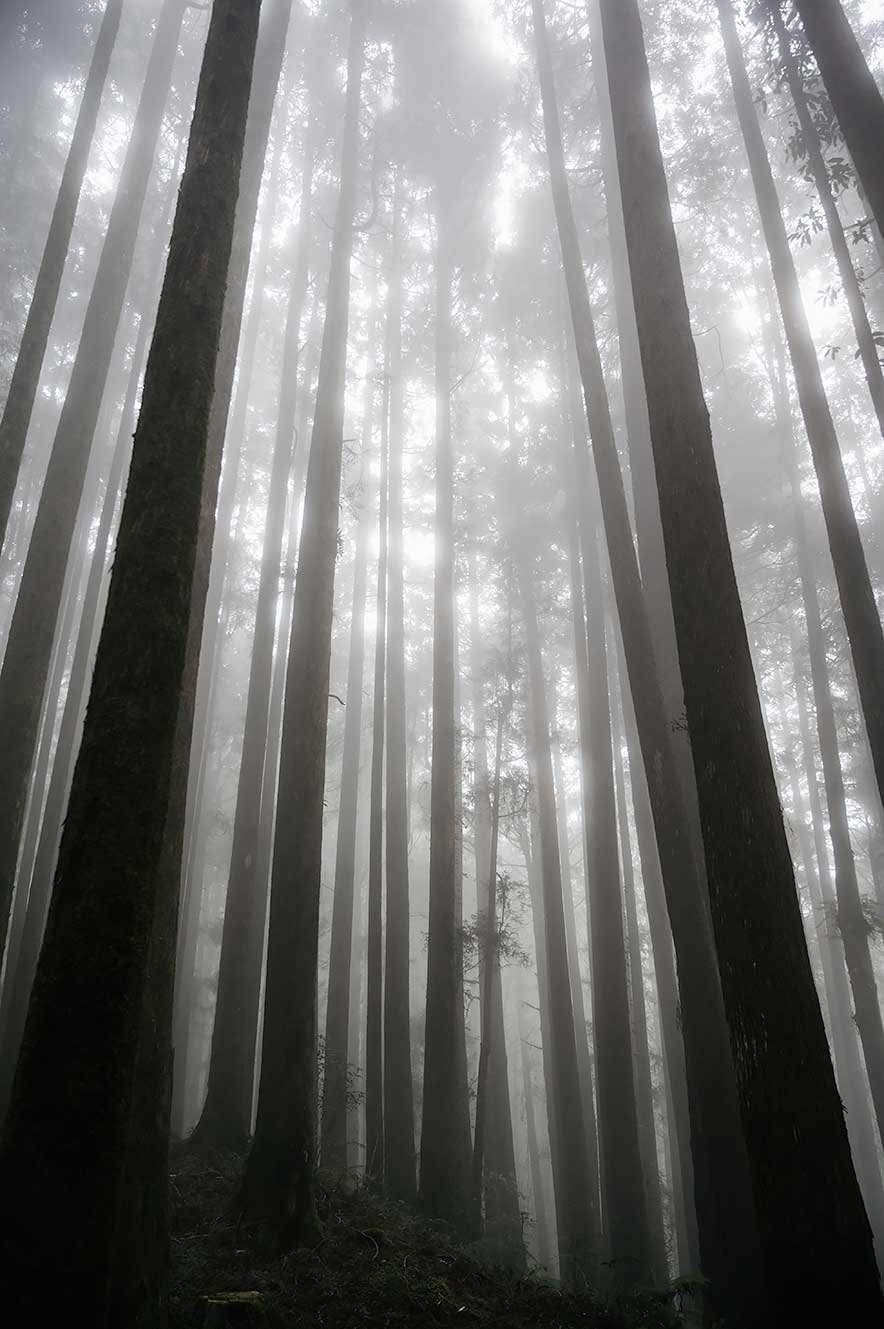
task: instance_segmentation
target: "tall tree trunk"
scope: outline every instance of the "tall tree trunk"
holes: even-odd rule
[[[383,1068],[382,1023],[383,993],[383,935],[382,914],[384,867],[384,764],[387,578],[388,459],[390,394],[389,386],[390,330],[388,310],[388,324],[385,345],[380,441],[380,462],[378,496],[378,550],[374,674],[369,812],[368,935],[367,940],[365,1113],[366,1117],[366,1177],[369,1182],[380,1183],[384,1176]]]
[[[648,399],[656,475],[706,855],[712,915],[754,1187],[771,1315],[836,1318],[846,1276],[859,1306],[880,1315],[882,1304],[869,1227],[855,1177],[809,961],[732,561],[656,126],[641,24],[635,0],[602,0],[602,15],[634,298]],[[794,1103],[803,1105],[798,1122]]]
[[[810,445],[845,624],[849,638],[864,718],[879,788],[884,793],[884,637],[841,454],[802,297],[775,186],[757,117],[730,0],[716,0],[738,117],[743,136],[796,383],[796,387]]]
[[[751,1322],[761,1293],[752,1194],[705,889],[693,851],[690,822],[678,773],[635,554],[607,397],[568,186],[542,0],[532,0],[550,174],[570,308],[615,594],[659,852],[667,907],[678,958],[697,1206],[703,1271],[722,1305]]]
[[[0,1158],[4,1286],[16,1288],[21,1302],[58,1312],[72,1300],[88,1306],[97,1326],[156,1324],[166,1268],[166,1210],[172,983],[187,754],[196,668],[191,622],[203,608],[191,600],[197,544],[216,495],[204,489],[207,431],[260,6],[253,0],[220,0],[213,8],[178,208],[149,361],[107,607],[48,920]]]
[[[316,980],[330,660],[343,442],[344,395],[352,251],[360,144],[359,123],[367,14],[366,0],[354,0],[351,19],[339,197],[334,229],[325,321],[300,545],[287,678],[272,877],[261,1070],[256,1126],[239,1200],[245,1213],[266,1223],[274,1240],[282,1246],[317,1233],[314,1193],[316,1089]]]
[[[354,920],[365,639],[365,617],[368,559],[372,523],[371,502],[364,489],[369,471],[374,418],[377,326],[373,301],[369,325],[362,427],[362,509],[357,530],[351,601],[351,621],[340,795],[338,816],[325,1035],[325,1056],[321,1129],[323,1167],[337,1173],[347,1170],[347,1097],[350,1056],[352,991],[351,964]]]
[[[427,1213],[444,1218],[463,1231],[470,1231],[472,1219],[470,1196],[471,1142],[461,1053],[464,1021],[458,912],[456,780],[457,731],[455,681],[453,455],[451,428],[451,314],[453,267],[450,204],[444,185],[437,188],[437,223],[435,341],[436,446],[433,664],[429,903],[424,1077],[419,1187],[421,1204]]]
[[[884,1144],[884,1028],[853,852],[827,657],[827,644],[822,620],[808,534],[788,394],[785,359],[780,339],[772,332],[772,354],[775,361],[769,367],[776,417],[792,499],[792,537],[795,548],[805,617],[815,711],[835,870],[835,891],[837,903],[837,927],[841,935],[855,1008],[856,1025],[860,1036],[880,1138]]]
[[[800,17],[861,184],[870,205],[879,231],[884,231],[884,171],[881,159],[881,144],[884,139],[884,101],[839,0],[795,0],[795,7]]]
[[[663,1218],[662,1192],[659,1169],[645,991],[636,900],[637,891],[633,865],[631,839],[626,801],[622,751],[622,728],[619,715],[614,726],[613,758],[627,931],[627,950],[629,967],[636,1107],[654,1280],[658,1286],[665,1286],[669,1277]],[[614,698],[615,672],[609,658],[608,669],[609,697]]]
[[[293,251],[279,399],[257,604],[222,939],[214,1026],[206,1100],[192,1143],[244,1151],[251,1133],[257,1028],[267,908],[267,880],[258,878],[259,838],[268,731],[273,655],[289,480],[296,441],[295,420],[298,372],[298,342],[309,269],[311,201],[314,158],[312,135],[309,129],[302,171],[299,221]],[[268,232],[272,228],[273,210],[270,199]]]
[[[388,332],[389,421],[388,602],[386,698],[386,907],[384,1017],[384,1150],[386,1191],[395,1198],[411,1204],[416,1198],[414,1121],[410,1015],[409,839],[408,816],[403,547],[403,494],[404,390],[402,358],[402,299],[403,263],[400,234],[400,187],[398,176],[394,182]]]
[[[817,130],[809,106],[799,66],[792,50],[789,34],[782,16],[780,0],[767,0],[778,41],[780,56],[794,105],[803,144],[825,218],[842,285],[857,339],[858,349],[880,430],[884,435],[884,376],[861,288],[850,254]]]
[[[86,314],[67,393],[60,416],[11,623],[0,678],[0,743],[5,754],[0,773],[0,951],[4,942],[17,863],[24,808],[69,550],[78,512],[93,439],[124,302],[140,220],[169,89],[186,0],[165,0],[156,30],[144,84]]]
[[[550,1018],[549,1023],[551,1064],[556,1093],[549,1112],[555,1121],[554,1165],[561,1278],[572,1287],[593,1273],[598,1255],[592,1248],[594,1198],[591,1193],[589,1163],[577,1065],[574,1021],[568,966],[548,714],[533,582],[533,571],[523,549],[514,550],[525,633],[529,688],[529,741],[535,772],[538,820],[540,827],[541,883]]]
[[[879,1271],[884,1263],[884,1188],[878,1156],[875,1126],[866,1088],[866,1077],[859,1050],[858,1035],[851,1004],[850,989],[843,947],[831,926],[831,920],[836,908],[835,890],[831,875],[807,702],[808,685],[799,661],[798,641],[793,633],[793,655],[796,696],[817,870],[809,882],[821,955],[838,1085],[844,1102],[848,1132],[860,1184],[875,1238]]]
[[[537,1231],[537,1256],[542,1267],[551,1268],[553,1255],[549,1221],[539,1152],[533,1082],[531,1067],[533,1059],[529,1054],[525,1032],[521,1002],[519,1025],[522,1075],[522,1084],[525,1106],[528,1162],[531,1177],[535,1224]]]
[[[122,0],[108,0],[100,27],[50,225],[0,425],[0,546],[5,538],[13,497],[67,257],[71,235],[108,71],[118,32],[122,11]]]
[[[651,1271],[651,1249],[635,1097],[615,797],[603,595],[594,512],[582,510],[580,527],[585,591],[589,690],[581,744],[591,819],[587,826],[587,915],[592,958],[594,1043],[598,1092],[601,1174],[605,1197],[606,1232],[616,1284],[626,1286],[648,1282]],[[581,485],[584,499],[589,485]]]

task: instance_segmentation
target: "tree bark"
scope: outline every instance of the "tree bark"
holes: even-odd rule
[[[220,0],[213,8],[179,202],[149,361],[107,607],[48,920],[0,1158],[4,1286],[24,1304],[58,1313],[73,1300],[89,1306],[95,1325],[154,1325],[159,1317],[166,1262],[166,1206],[172,986],[185,778],[195,676],[191,623],[203,607],[192,600],[195,551],[215,495],[204,488],[207,430],[259,13],[256,0]]]

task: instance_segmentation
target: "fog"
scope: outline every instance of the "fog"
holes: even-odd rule
[[[337,1196],[364,1193],[428,1220],[487,1265],[618,1304],[657,1288],[661,1315],[735,1326],[832,1323],[854,1296],[872,1324],[884,1269],[884,633],[884,240],[884,18],[873,0],[587,0],[0,0],[0,764],[0,1116],[1,1285],[50,1280],[95,1308],[95,1324],[159,1324],[166,1305],[166,1150],[175,1168],[231,1167],[230,1210],[282,1252],[315,1247]]]

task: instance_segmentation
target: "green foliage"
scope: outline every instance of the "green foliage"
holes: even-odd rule
[[[241,1164],[237,1157],[183,1152],[172,1164],[172,1267],[169,1329],[203,1329],[208,1303],[247,1302],[260,1316],[253,1322],[310,1329],[322,1326],[472,1326],[476,1329],[547,1329],[583,1326],[587,1329],[674,1329],[681,1324],[680,1304],[694,1290],[681,1280],[664,1293],[636,1293],[614,1304],[591,1292],[565,1295],[544,1276],[519,1277],[481,1262],[482,1243],[467,1248],[457,1243],[444,1226],[421,1218],[362,1189],[320,1191],[319,1203],[324,1232],[322,1243],[275,1259],[258,1252],[229,1211]]]

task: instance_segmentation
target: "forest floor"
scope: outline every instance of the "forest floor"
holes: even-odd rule
[[[433,1326],[509,1329],[671,1329],[680,1324],[678,1288],[662,1293],[637,1293],[617,1303],[589,1293],[565,1294],[539,1271],[522,1277],[482,1261],[480,1247],[463,1246],[438,1227],[363,1190],[320,1192],[320,1211],[325,1236],[320,1245],[273,1258],[262,1255],[237,1226],[229,1211],[241,1163],[233,1156],[183,1153],[172,1161],[172,1232],[171,1329],[210,1329],[227,1325],[253,1329],[338,1329]]]

